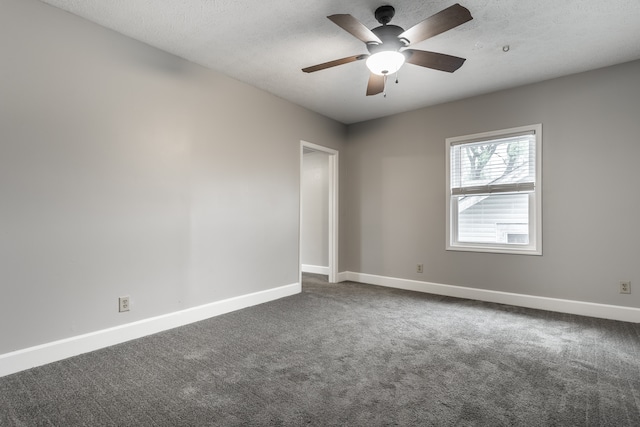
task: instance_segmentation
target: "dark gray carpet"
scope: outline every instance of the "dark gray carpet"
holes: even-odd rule
[[[301,294],[34,369],[0,379],[0,426],[48,425],[71,426],[293,425],[350,425],[354,426],[409,425],[640,426],[640,325],[560,314],[349,283],[328,285],[320,276],[306,275]]]

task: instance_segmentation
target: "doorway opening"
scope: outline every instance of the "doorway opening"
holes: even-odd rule
[[[302,284],[302,272],[326,274],[329,282],[336,283],[338,274],[338,151],[301,140],[300,155],[300,208],[299,279]]]

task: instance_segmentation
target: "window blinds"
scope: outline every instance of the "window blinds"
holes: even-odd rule
[[[451,192],[453,196],[517,193],[534,191],[536,181],[535,170],[536,172],[535,131],[529,131],[525,133],[516,134],[493,139],[460,142],[451,144],[450,148],[451,174]]]

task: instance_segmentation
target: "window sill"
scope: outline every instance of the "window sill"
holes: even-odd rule
[[[447,251],[476,252],[485,253],[508,254],[528,255],[541,256],[543,251],[540,249],[528,247],[524,248],[507,247],[503,246],[479,245],[473,245],[465,244],[463,245],[448,245],[446,248]]]

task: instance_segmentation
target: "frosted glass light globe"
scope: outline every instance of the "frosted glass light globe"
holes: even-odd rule
[[[366,64],[372,73],[379,75],[387,75],[396,73],[404,63],[405,59],[404,55],[396,51],[382,51],[384,52],[379,52],[372,55],[367,59]]]

